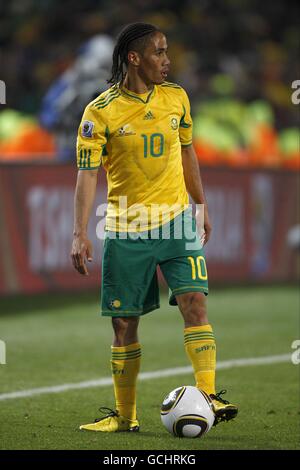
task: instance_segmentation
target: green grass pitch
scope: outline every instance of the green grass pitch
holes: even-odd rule
[[[160,420],[160,404],[167,393],[180,385],[195,384],[191,374],[142,381],[138,382],[138,415],[142,430],[137,434],[120,433],[114,434],[91,433],[79,431],[79,425],[91,421],[99,415],[99,406],[114,406],[112,387],[89,388],[0,401],[0,449],[118,449],[195,450],[220,449],[299,449],[299,392],[298,367],[289,361],[283,363],[226,369],[217,371],[217,389],[228,389],[228,399],[240,406],[239,416],[234,421],[220,424],[201,439],[182,439],[172,437],[163,427]],[[7,350],[7,365],[0,365],[0,393],[85,381],[110,376],[110,347],[112,335],[110,319],[100,317],[98,310],[98,293],[50,295],[1,299],[0,338],[5,341]],[[295,287],[267,287],[212,289],[208,298],[209,318],[213,326],[217,341],[218,361],[286,354],[292,354],[291,343],[299,337],[298,315],[299,311],[299,290]],[[183,323],[177,308],[168,306],[167,297],[162,294],[161,309],[142,317],[140,328],[140,341],[142,345],[142,372],[190,365],[183,347]]]

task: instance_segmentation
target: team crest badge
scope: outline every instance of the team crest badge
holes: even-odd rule
[[[178,128],[178,122],[176,118],[172,118],[171,121],[171,127],[173,130],[177,130]]]
[[[110,307],[115,308],[120,308],[121,306],[121,301],[117,299],[114,300],[110,302]]]
[[[84,137],[91,138],[93,134],[94,124],[94,122],[86,120],[85,120],[82,125],[82,136]]]

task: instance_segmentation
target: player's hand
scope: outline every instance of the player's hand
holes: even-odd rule
[[[89,275],[86,265],[86,260],[91,263],[92,259],[92,244],[86,235],[75,235],[73,239],[71,254],[71,257],[74,268],[82,275]]]
[[[206,244],[208,241],[210,237],[212,228],[209,217],[208,213],[208,209],[206,204],[199,204],[196,208],[196,213],[195,215],[198,234],[199,235],[202,246]]]
[[[204,229],[205,233],[204,240],[204,245],[207,243],[210,238],[212,229],[212,226],[210,222],[207,205],[205,203],[204,210]]]

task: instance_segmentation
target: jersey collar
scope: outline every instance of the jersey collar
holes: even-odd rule
[[[156,85],[154,85],[153,89],[149,92],[148,92],[141,94],[134,93],[123,86],[120,86],[120,84],[118,84],[119,89],[122,95],[127,98],[139,102],[143,102],[141,103],[146,104],[152,99],[156,92]]]

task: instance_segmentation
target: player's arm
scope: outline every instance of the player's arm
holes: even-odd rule
[[[209,218],[207,205],[202,184],[198,160],[192,144],[192,132],[193,124],[191,114],[190,103],[187,95],[185,91],[181,88],[181,95],[182,113],[179,128],[179,134],[182,152],[182,162],[186,187],[189,194],[197,205],[204,205],[196,208],[196,221],[199,235],[204,243],[208,242],[212,230]]]
[[[106,126],[101,115],[99,113],[92,102],[85,110],[83,116],[78,132],[77,147],[77,159],[78,173],[74,201],[74,223],[73,240],[71,252],[72,263],[75,269],[81,274],[88,275],[88,271],[86,265],[86,260],[92,261],[92,245],[87,235],[87,227],[94,201],[96,192],[98,168],[100,167],[102,158],[102,152],[106,142]]]
[[[74,200],[74,222],[73,241],[72,245],[71,256],[74,268],[81,274],[88,275],[88,271],[86,265],[86,260],[92,261],[92,245],[87,235],[87,231],[88,223],[95,197],[96,191],[98,169],[85,171],[86,170],[80,170],[78,172]]]
[[[204,205],[204,215],[200,207],[196,209],[196,220],[200,237],[203,225],[204,227],[204,245],[209,240],[212,228],[209,217],[207,203],[204,193],[200,172],[198,160],[194,149],[192,145],[182,147],[182,162],[185,182],[187,190],[190,195],[195,203]],[[203,214],[204,216],[204,222],[203,219]]]

